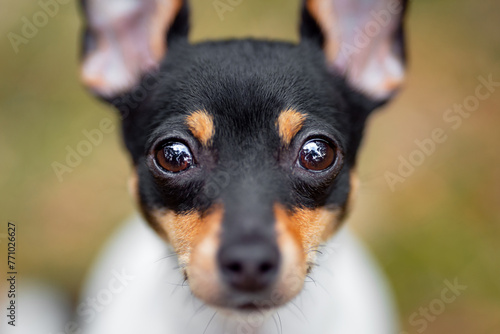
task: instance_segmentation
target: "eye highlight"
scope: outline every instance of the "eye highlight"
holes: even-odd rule
[[[320,139],[313,139],[306,142],[302,147],[299,153],[298,160],[299,165],[304,168],[308,170],[315,171],[321,171],[326,169],[334,163],[336,159],[336,154],[334,149],[331,144],[324,140]]]
[[[183,171],[187,169],[193,165],[193,156],[191,152],[188,147],[184,144],[179,142],[169,142],[159,147],[155,154],[156,161],[158,165],[167,171],[175,173]]]

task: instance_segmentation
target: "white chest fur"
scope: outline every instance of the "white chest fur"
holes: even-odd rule
[[[317,258],[319,266],[314,269],[303,290],[293,301],[273,314],[267,315],[256,312],[228,316],[219,311],[204,305],[192,295],[187,285],[182,286],[183,280],[177,269],[174,257],[165,257],[172,253],[168,246],[153,233],[142,219],[134,217],[115,237],[105,250],[90,277],[78,311],[84,332],[91,334],[127,333],[160,334],[296,334],[300,333],[329,334],[391,334],[397,331],[395,314],[389,291],[375,264],[362,246],[347,229],[343,229],[321,250],[323,254]]]

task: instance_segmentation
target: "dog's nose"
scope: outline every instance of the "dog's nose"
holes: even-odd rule
[[[218,259],[221,273],[225,282],[235,289],[247,292],[256,292],[268,288],[275,280],[279,271],[280,255],[276,246],[263,243],[253,244],[238,244],[224,247],[219,251]]]

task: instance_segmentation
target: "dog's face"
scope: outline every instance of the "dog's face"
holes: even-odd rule
[[[134,192],[146,219],[175,249],[182,269],[194,294],[207,303],[224,308],[239,309],[280,306],[290,300],[301,290],[306,274],[311,270],[318,247],[335,232],[345,214],[355,183],[353,168],[365,121],[370,112],[388,100],[400,84],[403,74],[402,19],[405,5],[399,1],[360,2],[357,6],[334,0],[306,1],[302,15],[301,44],[248,40],[191,44],[187,43],[188,15],[187,5],[181,1],[89,0],[85,5],[88,21],[83,72],[84,81],[96,93],[116,106],[122,112],[124,140],[134,163]],[[377,33],[355,52],[343,52],[342,48],[357,38],[351,31],[376,21],[371,12],[384,14]]]

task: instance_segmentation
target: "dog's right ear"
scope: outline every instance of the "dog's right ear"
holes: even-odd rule
[[[93,93],[106,100],[110,100],[114,97],[130,92],[134,87],[139,84],[144,75],[157,69],[169,46],[179,39],[187,39],[189,29],[187,0],[81,0],[86,19],[85,34],[83,44],[83,60],[81,70],[82,81]]]
[[[301,29],[301,41],[311,41],[322,46],[328,68],[334,72],[343,76],[354,89],[364,94],[373,101],[380,103],[386,102],[398,91],[404,79],[406,58],[405,49],[404,26],[405,14],[409,0],[303,0],[303,5]]]

